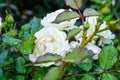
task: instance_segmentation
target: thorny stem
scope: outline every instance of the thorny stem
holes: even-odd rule
[[[83,29],[83,33],[82,40],[81,44],[84,44],[86,36],[86,34],[87,30],[85,29],[84,28],[84,17],[79,9],[78,8],[78,12],[82,21]],[[83,45],[82,49],[84,47]]]
[[[75,74],[66,76],[67,77],[63,80],[66,80],[71,77],[84,76],[85,75],[96,74],[100,74],[113,72],[118,72],[115,70],[111,70],[104,72],[105,71],[101,72],[91,72],[84,74],[78,74],[80,75]]]
[[[87,46],[87,42],[88,44],[94,36],[95,34],[96,36],[97,31],[98,33],[99,27],[101,24],[100,22],[99,24],[97,23],[96,27],[95,25],[95,30],[91,36],[86,40],[85,41],[81,46],[83,48],[86,44]]]
[[[78,8],[78,12],[82,21],[82,25],[84,25],[84,17],[79,9]]]

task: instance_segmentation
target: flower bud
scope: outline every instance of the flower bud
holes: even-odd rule
[[[101,9],[101,13],[104,15],[106,15],[110,14],[110,8],[107,6],[105,6],[105,7]]]
[[[109,22],[108,25],[113,26],[116,24],[116,20],[113,20]]]
[[[87,29],[89,28],[89,23],[87,21],[84,25],[84,28]]]
[[[8,24],[13,24],[14,23],[14,19],[13,19],[12,15],[11,15],[7,13],[5,20]]]
[[[98,17],[97,20],[97,22],[103,22],[103,21],[102,17]]]

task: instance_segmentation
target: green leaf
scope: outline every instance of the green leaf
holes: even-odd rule
[[[13,23],[12,24],[15,22],[14,21],[14,20],[11,14],[9,14],[6,10],[6,14],[5,21],[9,24]]]
[[[115,47],[111,46],[113,45],[109,45],[105,47],[104,47],[101,52],[99,56],[99,63],[101,67],[101,68],[105,69],[109,69],[110,68],[114,65],[117,60],[118,53]]]
[[[32,80],[43,80],[43,76],[39,73],[40,74],[36,73],[33,77]]]
[[[23,25],[21,30],[24,31],[29,31],[29,30],[31,26],[28,22],[27,24],[25,24]]]
[[[70,64],[69,64],[66,69],[66,72],[71,74],[74,73],[75,70],[74,65]]]
[[[64,21],[68,21],[75,18],[79,18],[79,14],[73,11],[69,11],[67,10],[59,14],[53,22],[54,23],[59,23]]]
[[[6,59],[8,55],[8,51],[6,50],[5,50],[1,53],[0,54],[0,65],[4,65],[6,63],[5,60]]]
[[[73,51],[71,53],[67,54],[63,60],[66,62],[79,63],[83,61],[85,59],[92,56],[92,54],[91,54],[89,50],[89,52],[85,49],[75,48],[77,49],[73,49]]]
[[[56,67],[52,67],[45,76],[43,80],[61,80],[62,76],[64,72],[64,65],[63,65]]]
[[[102,80],[117,80],[117,78],[113,75],[109,73],[105,73],[103,74],[102,75]]]
[[[17,30],[15,29],[10,29],[10,31],[5,34],[8,36],[15,36],[17,32]]]
[[[33,51],[34,45],[34,37],[32,36],[31,35],[28,39],[23,42],[21,43],[23,44],[18,45],[18,49],[22,52],[21,53],[25,54],[29,54]]]
[[[0,80],[1,80],[1,79],[3,75],[3,71],[4,70],[0,69]]]
[[[23,25],[19,34],[19,37],[23,39],[26,39],[30,33],[30,29],[31,25],[27,23],[28,24],[25,24]]]
[[[98,16],[99,15],[97,11],[94,9],[90,8],[86,8],[83,12],[84,17],[94,16]]]
[[[22,41],[11,36],[4,36],[3,38],[3,42],[9,45],[15,45],[21,42],[22,42]]]
[[[109,16],[105,16],[103,20],[108,22],[112,19],[113,15],[107,15]]]
[[[31,20],[30,21],[29,23],[31,26],[30,30],[31,28],[31,32],[37,28],[39,25],[40,27],[40,19],[35,17]]]
[[[79,28],[74,28],[76,29],[72,29],[68,34],[67,39],[66,37],[67,40],[73,37],[79,33],[80,33],[81,29]]]
[[[78,80],[74,77],[69,77],[71,78],[67,78],[66,80]]]
[[[56,54],[53,54],[49,53],[47,54],[46,54],[43,56],[38,57],[38,58],[35,63],[40,63],[53,62],[58,61],[62,59],[62,57]]]
[[[25,80],[25,77],[21,75],[17,76],[16,75],[15,80]]]
[[[88,58],[89,59],[86,59],[82,62],[84,63],[79,64],[78,66],[82,69],[86,71],[89,71],[92,67],[92,60]]]
[[[82,4],[82,0],[65,0],[67,6],[71,6],[69,7],[76,9],[80,9],[80,8]]]
[[[94,70],[94,71],[99,72],[103,72],[104,70],[99,66],[97,66]]]
[[[89,75],[84,75],[86,76],[83,76],[81,80],[96,80],[93,76]]]
[[[26,62],[24,58],[20,57],[18,57],[16,63],[16,69],[18,72],[19,73],[25,73],[26,71],[25,66],[24,68],[25,62]]]

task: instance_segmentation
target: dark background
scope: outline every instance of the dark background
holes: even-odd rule
[[[7,11],[12,14],[15,20],[16,23],[17,21],[17,26],[19,27],[24,24],[28,22],[29,20],[35,16],[39,18],[43,18],[46,14],[54,11],[58,9],[65,8],[63,9],[70,8],[66,6],[64,2],[64,0],[0,0],[0,17],[1,15],[3,19],[5,16],[5,10],[9,10]],[[81,9],[82,12],[85,8],[92,7],[99,10],[96,11],[98,11],[104,7],[105,6],[95,2],[100,1],[98,0],[83,0],[82,6]],[[120,0],[116,0],[116,4],[113,8],[113,6],[108,7],[111,8],[111,14],[113,14],[113,17],[114,19],[119,18],[120,14]],[[110,1],[112,0],[108,0],[108,2]],[[100,9],[98,8],[99,6],[100,8]],[[114,8],[114,12],[113,10]]]

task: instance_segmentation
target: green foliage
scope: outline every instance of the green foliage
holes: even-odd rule
[[[9,14],[6,10],[6,15],[5,20],[2,24],[3,29],[6,31],[9,29],[12,29],[14,25],[14,20],[11,14]]]
[[[89,59],[86,59],[80,64],[77,65],[83,70],[88,71],[92,68],[92,60],[88,58]]]
[[[1,61],[0,59],[0,66],[5,65],[6,64],[5,59],[6,59],[8,55],[8,51],[7,50],[3,50],[5,51],[1,52],[0,57]]]
[[[93,76],[89,75],[84,75],[86,76],[83,76],[81,80],[96,80]]]
[[[25,80],[25,77],[21,75],[20,76],[16,76],[15,79],[16,80]]]
[[[34,46],[34,39],[35,38],[31,37],[29,38],[21,43],[21,44],[18,45],[18,50],[20,50],[20,52],[24,54],[28,54],[31,53],[34,47],[33,44]]]
[[[3,38],[3,42],[9,45],[15,45],[21,43],[21,40],[19,39],[15,39],[14,37],[10,36],[6,36],[4,37]]]
[[[1,68],[0,70],[0,80],[2,78],[3,74],[3,70]]]
[[[102,80],[117,80],[117,78],[113,75],[109,73],[105,73],[103,74],[102,75]]]
[[[104,69],[110,69],[115,63],[117,61],[118,53],[116,49],[116,48],[111,45],[107,45],[109,46],[104,47],[101,52],[99,56],[99,62],[100,66]]]
[[[45,76],[46,77],[42,80],[61,80],[61,78],[64,72],[64,65],[62,65],[58,67],[52,67]]]
[[[24,66],[26,61],[25,60],[24,58],[20,57],[18,57],[16,63],[16,69],[18,72],[19,73],[26,73],[26,70]]]
[[[42,78],[43,76],[39,73],[40,74],[36,73],[33,77],[33,79],[31,80],[44,80]]]
[[[19,31],[12,26],[10,27],[7,25],[13,24],[12,16],[9,15],[5,20],[3,23],[3,25],[5,21],[6,24],[4,28],[4,25],[2,29],[3,30],[2,34],[0,34],[1,35],[3,35],[0,38],[0,59],[1,57],[0,64],[0,79],[3,80],[24,80],[28,77],[26,77],[27,74],[25,73],[31,74],[27,72],[28,70],[25,65],[28,61],[28,54],[33,52],[34,46],[34,33],[43,27],[40,24],[40,19],[36,18],[32,18],[34,19],[29,22],[31,23],[28,23],[22,26],[20,31]],[[24,77],[23,74],[26,74]],[[35,70],[33,69],[32,69],[33,71]],[[39,20],[39,24],[38,22]]]
[[[75,28],[71,30],[68,34],[66,39],[68,40],[73,37],[77,35],[81,30],[80,28]]]

